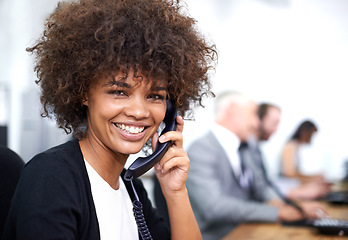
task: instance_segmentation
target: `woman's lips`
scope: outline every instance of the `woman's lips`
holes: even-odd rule
[[[125,140],[132,141],[137,141],[142,139],[145,135],[147,127],[143,126],[126,125],[126,124],[115,123],[114,125],[115,125],[119,132],[123,137]]]
[[[141,132],[144,131],[145,127],[129,126],[128,126],[124,124],[121,124],[117,123],[114,125],[120,129],[127,132],[128,133],[132,134],[136,134]]]

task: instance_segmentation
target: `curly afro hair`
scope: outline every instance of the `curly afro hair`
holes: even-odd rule
[[[36,54],[36,62],[35,69],[38,79],[36,83],[41,87],[41,95],[40,99],[43,106],[42,116],[54,118],[60,128],[80,139],[85,134],[87,127],[86,107],[82,105],[86,93],[101,74],[115,74],[119,72],[127,73],[132,69],[152,79],[161,79],[167,87],[169,97],[176,105],[180,114],[184,115],[193,105],[202,105],[202,98],[207,95],[214,95],[211,91],[211,86],[208,76],[208,71],[214,68],[214,63],[217,58],[217,52],[214,44],[209,44],[200,34],[195,27],[195,20],[184,13],[184,9],[179,1],[161,0],[81,0],[70,2],[61,2],[47,20],[42,37],[27,51]]]

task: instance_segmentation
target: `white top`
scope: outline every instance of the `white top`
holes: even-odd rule
[[[101,240],[139,240],[137,227],[132,209],[133,208],[132,203],[121,177],[119,179],[120,186],[118,190],[113,189],[94,169],[85,159],[86,167],[91,185],[91,189],[94,202],[99,225]]]

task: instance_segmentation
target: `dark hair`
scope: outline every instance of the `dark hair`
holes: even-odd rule
[[[303,121],[298,127],[295,132],[292,136],[291,139],[294,140],[299,140],[305,132],[306,133],[310,133],[315,132],[319,129],[317,127],[312,121],[306,120],[307,121]]]
[[[208,44],[195,28],[195,20],[184,13],[184,9],[178,0],[82,0],[78,1],[59,3],[56,9],[45,22],[45,29],[42,36],[35,45],[27,50],[36,54],[36,63],[35,68],[38,78],[36,82],[41,88],[41,102],[43,106],[42,117],[54,117],[59,127],[79,138],[85,134],[87,128],[86,119],[86,108],[82,106],[85,95],[99,76],[106,75],[114,76],[120,72],[126,74],[133,68],[135,74],[140,73],[148,79],[159,79],[165,83],[169,94],[169,98],[173,100],[182,115],[194,105],[202,105],[202,98],[207,95],[213,95],[208,77],[208,70],[214,68],[213,63],[217,58],[217,52],[214,44]]]
[[[272,107],[276,108],[280,110],[280,107],[277,106],[273,104],[269,103],[260,103],[258,109],[258,115],[260,120],[263,120],[264,116],[266,115],[269,108]]]

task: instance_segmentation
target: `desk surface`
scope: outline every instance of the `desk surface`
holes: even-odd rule
[[[275,239],[280,240],[321,240],[346,239],[348,240],[348,236],[341,237],[337,236],[324,235],[318,234],[314,228],[308,227],[297,227],[283,226],[279,223],[244,223],[236,228],[222,240],[271,240]],[[330,215],[333,218],[348,220],[348,205],[327,205],[327,208]]]

